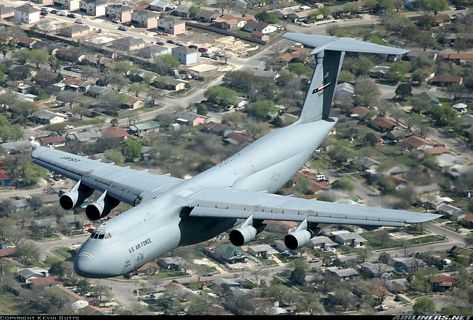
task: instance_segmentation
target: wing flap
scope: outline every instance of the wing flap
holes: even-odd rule
[[[440,215],[425,213],[417,213],[406,211],[344,204],[332,203],[315,200],[310,200],[264,193],[245,191],[232,188],[211,188],[193,194],[187,197],[188,205],[194,208],[189,216],[231,218],[245,219],[252,215],[254,219],[267,220],[302,221],[306,219],[310,222],[318,223],[390,226],[402,226],[409,224],[425,222],[440,217]]]

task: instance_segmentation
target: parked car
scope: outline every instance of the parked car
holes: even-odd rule
[[[129,27],[121,25],[122,26],[119,26],[118,30],[124,31],[128,31]]]
[[[208,50],[208,48],[202,47],[197,49],[199,50],[198,51],[202,53],[205,52],[209,51]]]
[[[53,9],[49,11],[49,13],[56,14],[58,13],[58,10],[54,9]]]
[[[71,13],[67,14],[67,17],[74,18],[78,17],[75,15],[77,14]]]
[[[162,41],[157,41],[156,44],[160,45],[164,45],[166,43]]]
[[[201,55],[201,56],[206,58],[210,58],[210,56],[208,52],[203,52]]]
[[[195,45],[189,45],[188,48],[195,49],[199,48]]]
[[[71,66],[66,66],[65,65],[64,70],[73,72],[80,73],[81,71],[81,69]]]
[[[57,10],[57,15],[62,16],[66,16],[68,13],[68,11],[66,10],[59,10],[58,12]]]
[[[165,42],[172,44],[175,44],[175,41],[171,39],[169,39]]]
[[[74,21],[76,24],[85,24],[85,21],[82,19],[78,19]]]

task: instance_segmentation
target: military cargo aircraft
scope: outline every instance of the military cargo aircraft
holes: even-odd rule
[[[388,54],[404,54],[405,50],[365,42],[354,39],[293,33],[286,33],[284,37],[312,48],[316,64],[299,119],[294,124],[273,131],[244,148],[236,154],[213,167],[187,180],[120,167],[53,149],[36,146],[32,154],[33,162],[77,182],[71,190],[61,195],[59,201],[62,207],[69,210],[79,206],[96,190],[103,193],[98,199],[86,206],[85,211],[88,219],[97,220],[105,217],[121,201],[134,206],[125,212],[101,224],[82,245],[75,259],[74,268],[77,274],[86,277],[104,278],[127,274],[146,263],[180,246],[185,246],[208,240],[228,230],[231,243],[240,246],[254,239],[265,227],[264,220],[279,220],[300,222],[298,228],[284,237],[285,246],[294,250],[307,243],[317,232],[317,224],[346,224],[372,226],[401,226],[429,221],[440,216],[429,213],[416,213],[405,211],[326,202],[271,194],[282,187],[303,166],[337,122],[336,118],[329,116],[335,88],[345,52]]]

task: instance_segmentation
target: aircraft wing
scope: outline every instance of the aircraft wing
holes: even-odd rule
[[[310,223],[367,225],[380,226],[402,226],[409,224],[422,223],[440,217],[440,215],[428,213],[419,213],[374,207],[334,203],[270,194],[263,192],[251,192],[228,187],[226,188],[211,188],[190,194],[184,194],[188,206],[193,208],[189,215],[193,217],[212,217],[245,219],[252,216],[254,220],[304,221],[306,219]]]
[[[181,179],[168,176],[158,175],[143,171],[139,171],[124,167],[120,167],[110,164],[65,152],[44,147],[36,147],[32,154],[33,162],[49,170],[53,171],[73,180],[77,181],[81,180],[81,183],[99,191],[103,192],[107,189],[107,194],[119,200],[132,205],[136,204],[138,200],[146,200],[147,196],[156,194],[166,190],[182,181]]]

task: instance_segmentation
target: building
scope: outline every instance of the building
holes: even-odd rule
[[[106,17],[107,17],[113,21],[116,21],[122,23],[131,22],[132,16],[132,7],[126,6],[127,5],[115,4],[110,4],[106,6],[106,14],[105,12]]]
[[[464,226],[471,229],[472,227],[473,229],[473,214],[468,214],[464,216],[463,217],[461,220]],[[1,180],[0,183],[1,185]]]
[[[181,257],[165,257],[163,258],[159,258],[157,261],[160,268],[179,272],[182,270],[182,266],[187,262]]]
[[[393,271],[394,273],[394,269],[392,266],[385,264],[381,263],[377,263],[365,262],[361,264],[360,265],[360,271],[370,277],[374,277],[387,278],[385,279],[391,278]]]
[[[461,113],[466,113],[468,108],[468,105],[464,103],[459,103],[455,104],[451,107],[454,109],[458,112]]]
[[[30,5],[26,4],[24,5],[16,8],[15,11],[15,17],[14,19],[16,23],[21,24],[29,24],[38,22],[40,19],[40,10],[37,9]]]
[[[165,17],[158,20],[158,30],[161,30],[165,32],[173,35],[177,35],[182,34],[186,32],[186,29],[185,22],[173,17]]]
[[[104,87],[96,85],[92,85],[87,91],[85,94],[85,95],[96,98],[102,96],[111,91],[111,87]]]
[[[214,248],[213,252],[213,256],[216,260],[226,264],[245,263],[247,258],[242,250],[238,247],[236,247],[230,244],[225,244]]]
[[[358,107],[353,108],[351,112],[350,117],[357,118],[365,118],[370,111],[368,108],[361,106],[356,106]]]
[[[448,290],[454,287],[456,283],[460,278],[458,275],[435,275],[430,278],[430,282],[432,286],[433,291],[438,292],[443,292]]]
[[[35,123],[46,124],[52,124],[61,123],[65,121],[66,121],[66,116],[54,113],[50,111],[46,110],[39,110],[35,112],[34,112],[32,116],[33,120]]]
[[[369,72],[369,76],[372,78],[376,78],[380,79],[384,78],[390,69],[390,67],[388,66],[374,66]]]
[[[183,111],[182,111],[175,113],[176,122],[182,124],[184,124],[192,126],[196,126],[204,123],[206,119],[202,116],[195,113]]]
[[[24,283],[30,283],[32,278],[44,278],[49,276],[48,270],[40,268],[34,267],[30,268],[25,268],[19,271],[16,276],[19,282]]]
[[[367,240],[360,235],[360,234],[352,232],[343,232],[338,233],[334,232],[332,234],[334,237],[335,241],[341,245],[350,245],[354,247],[360,247],[364,245],[367,241]]]
[[[394,268],[399,272],[414,272],[419,269],[424,268],[427,266],[425,262],[419,259],[412,257],[408,257],[406,258],[393,258],[392,261],[393,259]]]
[[[144,106],[144,102],[140,99],[136,97],[132,96],[126,96],[126,100],[120,105],[120,108],[127,109],[135,109],[140,108]]]
[[[129,126],[128,131],[132,134],[136,136],[141,137],[147,134],[152,133],[159,132],[159,123],[155,121],[147,121],[149,122],[145,122]]]
[[[9,175],[7,171],[3,169],[0,169],[0,186],[9,186],[13,181],[13,180]]]
[[[180,46],[172,48],[172,56],[180,62],[181,64],[188,65],[197,63],[198,59],[198,52],[196,49],[192,49],[184,46]]]
[[[142,11],[134,11],[131,18],[132,24],[138,27],[149,29],[157,29],[158,25],[159,15],[156,13],[150,11],[144,10],[140,10]]]
[[[334,276],[338,281],[349,281],[354,279],[359,276],[359,274],[356,270],[352,268],[340,269],[337,267],[329,267],[331,268],[327,268],[328,272]]]
[[[65,145],[66,140],[64,136],[60,135],[50,135],[52,136],[41,137],[36,140],[41,144],[39,145],[45,146],[60,147],[64,147]]]
[[[347,99],[351,100],[352,101],[355,95],[355,89],[353,85],[349,83],[345,82],[336,85],[336,87],[334,95],[334,103],[336,104],[340,104]]]
[[[316,249],[320,249],[324,251],[332,251],[338,244],[333,241],[329,238],[325,236],[316,236],[318,237],[314,237],[310,240],[310,244],[311,248]]]
[[[71,24],[73,25],[67,26],[58,30],[58,34],[65,37],[72,38],[76,38],[85,36],[89,34],[90,33],[90,29],[87,25]]]
[[[168,2],[164,0],[155,0],[150,3],[149,8],[151,10],[157,11],[161,12],[168,11],[172,10],[176,8],[176,5],[172,3]]]
[[[383,117],[378,117],[371,121],[370,120],[369,126],[373,128],[373,129],[383,133],[390,131],[392,131],[396,126],[396,122],[390,119]]]
[[[130,51],[138,50],[143,48],[146,46],[146,42],[141,38],[128,37],[122,38],[112,41],[109,47],[118,50],[127,52]]]
[[[262,244],[260,245],[256,245],[248,246],[247,252],[252,255],[256,257],[260,257],[266,259],[267,259],[272,257],[272,255],[279,253],[269,245],[267,244]]]
[[[265,42],[269,41],[269,36],[266,34],[264,34],[260,32],[252,32],[250,36],[250,37],[258,40],[265,41]]]
[[[2,4],[0,4],[0,19],[6,19],[11,18],[15,16],[15,8],[13,7],[8,7]]]
[[[463,78],[459,76],[443,75],[439,75],[432,78],[429,83],[431,85],[440,86],[445,87],[443,86],[458,85],[462,85],[463,83]]]
[[[169,49],[166,47],[158,45],[151,45],[139,50],[138,55],[143,58],[152,59],[157,56],[169,54]]]
[[[425,139],[415,136],[410,136],[402,141],[401,144],[404,148],[411,150],[419,148],[423,146],[428,146],[432,144],[432,143]]]
[[[54,0],[54,5],[63,9],[65,9],[71,11],[75,11],[80,9],[80,0]]]
[[[68,77],[64,79],[63,78],[62,82],[65,86],[65,89],[70,91],[79,92],[87,92],[89,88],[90,88],[92,84],[87,80],[77,77]]]
[[[444,203],[439,206],[437,210],[438,213],[456,220],[460,220],[465,214],[462,209],[461,209],[450,204],[448,204]]]
[[[453,62],[460,65],[469,65],[473,64],[473,53],[450,53],[442,55],[441,54],[441,59]]]
[[[96,16],[94,17],[105,16],[106,14],[106,8],[107,4],[106,0],[81,0],[80,3],[80,12],[86,13],[87,15]]]
[[[123,128],[117,127],[110,127],[103,130],[100,138],[102,141],[113,142],[120,142],[126,140],[128,135],[127,131]]]
[[[176,7],[172,13],[173,14],[182,17],[186,18],[189,17],[190,11],[189,12],[190,6],[186,5],[180,5]]]
[[[253,21],[249,21],[244,25],[243,29],[248,32],[259,32],[264,34],[268,34],[276,31],[278,29],[273,25],[272,25],[262,22]]]
[[[35,278],[35,277],[30,278],[30,281],[28,287],[32,289],[38,288],[42,288],[42,289],[51,287],[54,285],[60,284],[61,282],[59,276],[48,276],[46,277]]]
[[[242,28],[246,25],[247,21],[242,19],[241,18],[230,15],[223,15],[214,20],[213,26],[220,29],[227,30],[237,29]]]
[[[220,15],[220,11],[218,10],[202,10],[196,15],[195,20],[197,20],[198,21],[211,23],[215,21]]]
[[[152,85],[158,88],[168,90],[176,91],[180,91],[185,90],[186,85],[185,81],[166,77],[165,79],[161,78],[154,81],[153,81]]]

